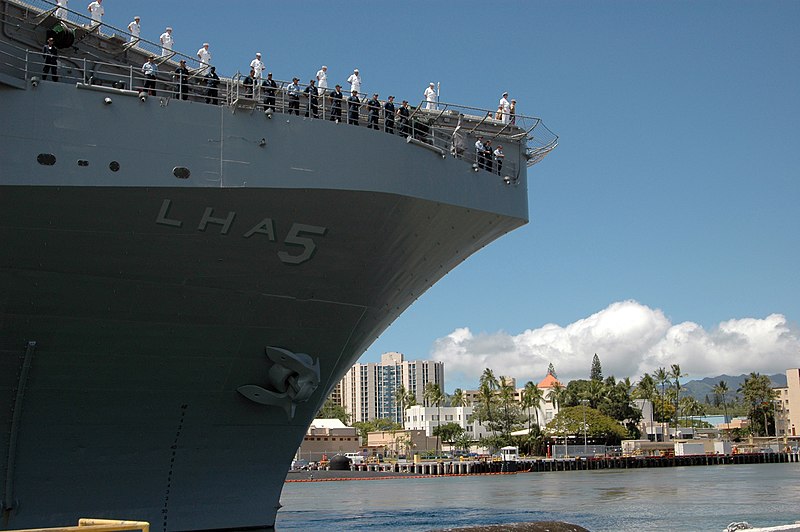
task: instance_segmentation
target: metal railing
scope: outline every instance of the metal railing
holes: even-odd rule
[[[204,76],[206,66],[196,58],[176,52],[163,56],[161,45],[142,39],[134,39],[127,31],[104,24],[95,25],[87,15],[66,9],[62,21],[71,26],[81,40],[94,33],[103,36],[103,42],[110,40],[122,49],[136,51],[142,56],[153,56],[159,71],[152,90],[145,86],[147,80],[140,65],[98,61],[90,53],[88,57],[58,56],[58,80],[144,92],[164,99],[181,98],[213,104],[230,106],[236,113],[237,109],[261,110],[267,113],[289,113],[291,102],[301,116],[329,120],[334,119],[332,89],[309,91],[307,84],[299,84],[300,92],[298,98],[290,98],[287,88],[291,82],[276,80],[276,88],[266,87],[263,80],[252,80],[238,72],[231,77],[222,77],[216,82]],[[481,169],[502,175],[505,180],[515,181],[519,178],[521,161],[530,166],[538,162],[558,145],[558,136],[546,127],[539,118],[516,115],[512,123],[496,119],[491,111],[439,101],[429,108],[425,99],[415,106],[409,106],[408,121],[397,112],[402,104],[395,101],[395,113],[387,115],[383,99],[377,114],[371,113],[365,93],[357,104],[348,101],[349,93],[343,92],[340,122],[364,125],[388,133],[404,136],[408,142],[424,147],[443,157],[452,156],[467,161],[476,171]],[[44,76],[45,62],[41,52],[19,49],[8,51],[0,49],[0,64],[6,72],[15,70],[22,79]],[[32,16],[44,20],[57,10],[56,2],[49,0],[31,0],[21,4],[37,10]],[[506,157],[499,160],[492,153],[479,153],[475,143],[480,137],[494,146],[505,144]],[[180,58],[186,62],[188,77],[176,72]]]

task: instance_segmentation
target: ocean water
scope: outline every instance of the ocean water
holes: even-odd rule
[[[300,530],[326,530],[425,531],[451,527],[549,520],[565,521],[580,525],[592,531],[722,531],[731,522],[746,521],[753,526],[775,526],[800,521],[800,463],[780,464],[704,466],[644,469],[527,473],[511,475],[290,483],[284,485],[276,526],[277,531]]]

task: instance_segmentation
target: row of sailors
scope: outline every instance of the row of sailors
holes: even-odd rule
[[[329,121],[342,122],[343,106],[346,101],[347,108],[347,124],[352,125],[359,125],[361,107],[367,108],[367,128],[378,130],[381,111],[383,115],[383,124],[384,132],[395,134],[395,124],[398,124],[397,133],[404,136],[412,135],[410,119],[411,109],[407,100],[403,100],[399,107],[394,106],[395,97],[391,94],[384,103],[380,101],[378,93],[373,93],[372,98],[364,102],[356,89],[346,99],[340,84],[336,84],[334,91],[326,92],[324,88],[316,86],[315,80],[311,79],[305,89],[301,89],[299,78],[294,77],[291,83],[283,88],[287,97],[287,114],[300,115],[300,94],[306,94],[307,106],[304,113],[306,117],[320,118],[320,99],[330,98]],[[271,73],[260,84],[251,69],[250,76],[246,77],[242,83],[246,98],[259,97],[259,92],[263,88],[265,108],[273,111],[277,109],[276,100],[277,93],[281,89]],[[500,174],[505,156],[501,144],[492,150],[491,141],[478,136],[475,146],[476,162],[479,168]],[[219,104],[218,90],[220,79],[212,65],[204,80],[206,87],[205,103]],[[183,100],[187,99],[190,73],[186,67],[185,60],[181,60],[175,74],[177,92]],[[154,96],[157,70],[154,57],[150,57],[142,68],[146,78],[145,88]]]
[[[501,97],[494,118],[498,119],[505,123],[515,124],[516,106],[516,100],[508,98],[508,93],[504,92]],[[206,41],[196,54],[201,66],[200,75],[207,76],[213,71],[216,77],[215,71],[211,67],[212,54],[209,49],[210,45]],[[250,78],[255,85],[263,76],[266,66],[262,61],[260,51],[250,63]],[[172,27],[166,27],[165,32],[160,35],[161,51],[162,56],[171,55],[174,46],[173,31]],[[431,110],[436,109],[436,101],[439,95],[435,89],[435,84],[431,82],[423,93],[425,108]],[[101,24],[104,11],[101,0],[95,0],[88,5],[88,10],[94,23]],[[325,91],[328,87],[327,80],[327,66],[323,65],[316,75],[316,80],[319,84],[317,90],[319,96],[323,96]],[[141,27],[141,20],[139,16],[135,16],[128,26],[131,42],[136,42],[140,39]],[[351,87],[351,91],[361,92],[361,78],[359,69],[355,68],[347,80]],[[56,16],[60,18],[66,18],[66,9],[68,0],[57,0]]]
[[[348,111],[347,116],[348,123],[358,125],[359,109],[365,104],[368,111],[368,127],[378,129],[377,123],[380,110],[384,110],[385,130],[393,133],[396,115],[403,131],[407,128],[411,112],[408,101],[404,100],[399,108],[395,109],[394,96],[389,96],[386,102],[382,104],[376,92],[369,101],[363,102],[357,90],[353,90],[350,97],[345,98],[341,85],[336,85],[334,90],[326,94],[324,88],[317,87],[313,78],[303,90],[299,84],[299,78],[294,77],[292,82],[281,88],[271,72],[260,83],[252,68],[250,74],[242,82],[245,98],[260,97],[263,90],[265,108],[276,110],[276,97],[279,90],[283,89],[287,95],[288,105],[288,113],[299,115],[300,94],[305,93],[308,99],[306,116],[320,118],[319,98],[327,96],[331,101],[330,119],[338,122],[342,120],[343,102],[347,102]],[[218,104],[220,100],[218,90],[220,79],[212,65],[202,81],[206,87],[205,102]],[[181,60],[173,75],[177,91],[182,99],[188,99],[189,80],[191,76],[185,61]],[[155,95],[155,85],[158,74],[158,67],[152,55],[142,67],[145,80],[145,89],[151,95]]]

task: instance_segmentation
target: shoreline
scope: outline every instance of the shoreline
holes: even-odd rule
[[[566,471],[577,471],[611,469],[630,469],[666,467],[731,465],[781,463],[800,463],[800,453],[751,453],[731,455],[696,455],[661,457],[613,457],[544,459],[522,460],[510,462],[488,462],[480,461],[458,462],[427,462],[404,464],[375,464],[354,466],[349,470],[293,470],[288,473],[285,482],[311,482],[357,480],[378,480],[412,478],[431,478],[447,476],[507,475],[509,474]]]

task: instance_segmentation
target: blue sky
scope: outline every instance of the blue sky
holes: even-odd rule
[[[156,40],[167,24],[174,28],[175,48],[192,55],[207,40],[217,69],[225,76],[246,68],[257,50],[277,79],[310,79],[322,64],[328,65],[330,83],[343,82],[355,66],[361,70],[364,90],[418,101],[428,81],[440,82],[443,101],[493,109],[505,89],[518,101],[519,113],[538,116],[561,138],[557,149],[529,171],[530,224],[479,252],[437,284],[388,329],[360,360],[377,361],[383,351],[400,351],[411,359],[440,359],[446,362],[446,389],[473,387],[483,366],[524,381],[541,379],[551,361],[562,379],[587,377],[593,353],[599,354],[606,373],[635,378],[657,367],[679,362],[691,378],[754,371],[772,373],[800,365],[800,238],[800,30],[800,1],[763,1],[355,2],[344,1],[260,2],[235,0],[182,2],[105,0],[106,22],[121,27],[140,14],[145,38]],[[83,10],[83,2],[72,0],[69,7]]]

